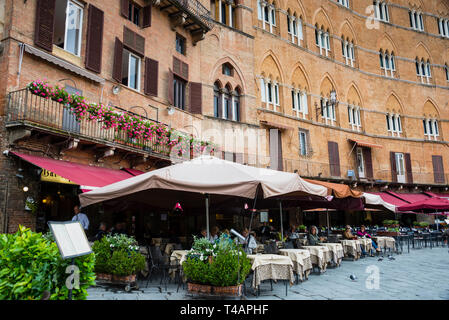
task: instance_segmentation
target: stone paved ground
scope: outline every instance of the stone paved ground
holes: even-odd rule
[[[373,299],[382,300],[402,299],[421,300],[425,299],[436,300],[449,300],[449,252],[447,247],[416,249],[394,256],[395,260],[390,260],[386,257],[380,262],[377,257],[367,257],[356,261],[344,260],[339,268],[330,268],[323,274],[314,273],[310,275],[307,281],[289,287],[287,297],[285,293],[285,286],[283,282],[273,283],[273,291],[271,291],[270,282],[262,283],[260,297],[254,296],[250,287],[250,276],[247,280],[247,300],[259,299],[276,300],[280,299],[299,300],[354,299],[369,300]],[[166,291],[164,286],[160,286],[158,281],[153,280],[146,289],[146,280],[140,283],[141,288],[128,293],[121,288],[99,287],[90,288],[88,299],[107,300],[180,300],[199,299],[189,295],[182,287],[176,293],[177,285],[169,283]],[[366,272],[369,266],[374,270],[378,267],[379,277],[379,289],[368,289],[366,283],[371,274]],[[348,277],[352,274],[358,278],[354,281]],[[368,286],[374,286],[376,282],[368,281]]]

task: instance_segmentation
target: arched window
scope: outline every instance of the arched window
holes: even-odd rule
[[[439,134],[438,121],[435,119],[423,119],[424,134],[427,139],[430,140],[438,140]]]
[[[280,104],[280,99],[279,86],[277,82],[270,79],[266,79],[262,78],[261,77],[260,82],[261,88],[260,86],[261,94],[261,101],[265,103],[267,109],[272,109],[277,112],[277,108]]]
[[[221,104],[222,100],[220,90],[221,89],[220,86],[219,82],[215,82],[214,85],[214,115],[215,117],[220,118],[222,113],[220,109],[221,109]]]
[[[353,130],[360,131],[361,129],[361,123],[360,108],[359,106],[349,105],[348,106],[348,116],[349,124],[351,125],[352,129]]]
[[[297,118],[301,118],[306,119],[306,118],[308,114],[308,98],[307,93],[305,89],[299,89],[293,88],[291,94],[292,92],[292,105],[293,115],[297,117]]]
[[[380,59],[380,64],[381,68],[384,72],[384,76],[394,77],[396,71],[395,62],[394,51],[390,54],[388,50],[386,50],[384,54],[382,48],[379,53]]]
[[[431,69],[430,60],[425,61],[423,58],[420,61],[418,57],[417,57],[415,61],[417,75],[420,79],[422,83],[426,82],[428,84],[430,83],[431,73]]]
[[[323,119],[324,119],[326,124],[334,125],[336,121],[336,113],[335,104],[331,104],[329,98],[325,97],[321,97],[321,102],[320,100],[321,106],[321,115]]]
[[[223,118],[226,119],[231,120],[232,118],[232,97],[231,92],[232,94],[232,89],[228,86],[226,86],[223,90],[223,102],[224,100],[223,107]]]
[[[330,50],[330,48],[329,29],[325,30],[323,25],[320,29],[317,24],[315,27],[315,32],[316,44],[319,48],[321,56],[323,53],[323,49],[325,52],[325,54],[327,57]]]
[[[241,107],[240,100],[241,92],[240,88],[237,87],[234,92],[233,95],[233,109],[232,120],[237,121],[241,121]]]
[[[381,0],[376,0],[372,2],[374,3],[373,4],[375,12],[375,18],[382,21],[389,22],[389,16],[388,7],[385,1]]]
[[[345,60],[346,65],[354,66],[355,59],[354,48],[354,41],[347,38],[346,37],[346,41],[343,35],[342,38],[342,53]]]
[[[438,21],[438,27],[440,35],[444,37],[449,37],[449,19],[443,18],[439,18]]]
[[[387,129],[388,131],[392,136],[396,136],[400,137],[402,132],[402,129],[401,118],[399,114],[389,113],[386,116],[387,125]]]
[[[291,42],[296,44],[301,45],[301,42],[303,39],[302,20],[301,17],[297,17],[295,12],[294,14],[287,13],[287,21],[288,33],[290,37]]]

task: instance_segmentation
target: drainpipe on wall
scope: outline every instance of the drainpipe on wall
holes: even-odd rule
[[[3,233],[8,233],[8,212],[7,214],[8,203],[9,179],[8,177],[6,180],[5,198],[4,219],[4,225],[3,229],[4,229]]]

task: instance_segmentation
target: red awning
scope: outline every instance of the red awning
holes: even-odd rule
[[[144,172],[136,169],[126,168],[121,169],[132,175],[133,176],[137,176],[142,174],[146,172]]]
[[[131,178],[133,175],[125,171],[99,167],[82,164],[66,161],[56,160],[44,157],[23,154],[16,152],[10,152],[17,156],[39,167],[43,168],[67,179],[79,185],[83,192],[92,190],[101,187],[126,179]]]
[[[431,197],[427,195],[422,193],[398,193],[390,191],[387,191],[387,193],[399,198],[404,201],[408,203],[412,203],[426,200],[430,198]]]
[[[433,198],[428,198],[424,200],[418,201],[407,205],[401,206],[396,209],[399,211],[413,211],[417,212],[436,213],[441,213],[445,211],[449,210],[449,200],[442,198],[431,197]]]
[[[388,193],[384,192],[369,192],[376,195],[379,195],[384,201],[389,203],[392,204],[397,207],[408,204],[408,202],[402,200]]]

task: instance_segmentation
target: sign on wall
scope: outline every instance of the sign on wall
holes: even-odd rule
[[[76,185],[77,184],[73,182],[68,179],[67,179],[52,172],[42,168],[41,179],[41,181],[58,183],[67,184],[72,184]]]

